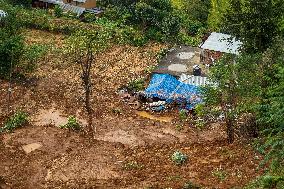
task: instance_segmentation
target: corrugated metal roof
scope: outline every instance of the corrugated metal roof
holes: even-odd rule
[[[68,4],[59,4],[61,8],[62,9],[66,11],[69,11],[74,13],[78,15],[76,16],[80,16],[85,10],[85,8],[72,5]]]
[[[205,77],[190,75],[182,74],[179,79],[179,81],[184,82],[182,83],[198,86],[206,86],[204,85],[209,84],[209,81],[207,77]]]
[[[85,3],[87,1],[85,0],[72,0],[80,3]]]
[[[39,1],[46,2],[52,4],[61,4],[64,2],[61,0],[41,0]]]
[[[242,45],[242,42],[239,41],[234,38],[233,39],[231,35],[226,34],[213,32],[204,43],[201,47],[202,49],[206,49],[216,51],[233,54],[239,54],[239,50]]]
[[[0,11],[0,17],[6,17],[7,15],[7,13],[5,11],[1,10]]]

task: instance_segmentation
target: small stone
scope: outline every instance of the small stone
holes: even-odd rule
[[[23,146],[22,147],[26,154],[30,154],[29,153],[38,149],[43,146],[42,145],[41,143],[30,143],[32,144],[28,144]]]

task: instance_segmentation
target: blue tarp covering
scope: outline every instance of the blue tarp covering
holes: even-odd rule
[[[174,77],[168,74],[154,74],[150,82],[148,87],[145,91],[145,96],[153,98],[154,97],[164,100],[168,103],[176,103],[184,107],[181,107],[189,110],[194,108],[197,104],[202,102],[201,96],[200,93],[200,88],[196,86],[183,83],[179,81]]]

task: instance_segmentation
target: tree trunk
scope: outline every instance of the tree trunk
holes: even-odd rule
[[[90,97],[91,93],[90,84],[90,78],[87,76],[86,75],[84,79],[85,89],[85,105],[88,116],[88,133],[92,138],[93,136],[93,128],[92,124],[93,120],[92,113],[93,112],[90,104]]]
[[[11,97],[12,93],[11,95],[12,91],[12,81],[13,65],[13,59],[14,61],[13,56],[13,51],[12,53],[10,65],[9,81],[8,92],[8,98],[7,111],[8,115],[10,114],[11,110]]]
[[[234,139],[234,125],[232,119],[229,117],[227,117],[226,120],[227,133],[228,141],[229,144],[233,143]]]

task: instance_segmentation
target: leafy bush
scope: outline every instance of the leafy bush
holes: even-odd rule
[[[182,124],[177,124],[175,127],[177,131],[181,131],[183,129],[184,125]]]
[[[8,1],[14,5],[19,5],[29,8],[27,7],[31,7],[32,3],[32,0],[10,0]]]
[[[267,174],[266,175],[259,177],[254,181],[250,183],[246,186],[245,185],[244,189],[283,189],[284,187],[284,177],[282,176],[283,177]]]
[[[177,165],[181,165],[186,162],[187,158],[187,156],[178,151],[176,151],[176,153],[175,151],[171,157],[171,160]]]
[[[161,32],[159,28],[152,26],[153,27],[149,27],[145,34],[146,36],[149,40],[153,40],[157,41],[162,42],[164,41],[166,36]]]
[[[72,116],[69,116],[68,118],[68,122],[64,125],[59,126],[60,128],[64,128],[76,131],[80,130],[81,128],[80,124],[78,123],[76,117]]]
[[[111,20],[116,22],[120,25],[125,24],[129,24],[133,18],[132,19],[132,14],[129,12],[131,11],[126,8],[128,7],[114,6],[109,6],[111,7],[107,7],[104,13],[104,18],[108,18],[106,19]]]
[[[55,5],[54,9],[54,13],[55,17],[59,18],[63,16],[63,11],[59,5]]]
[[[48,47],[44,45],[34,44],[35,45],[27,46],[24,51],[24,55],[25,61],[26,59],[28,63],[27,64],[25,70],[29,71],[33,71],[36,67],[36,63],[41,56],[43,56],[43,54],[45,54],[48,49]]]
[[[83,21],[89,23],[95,22],[97,20],[96,15],[90,13],[86,13],[85,12]]]
[[[135,92],[143,90],[145,86],[145,80],[142,78],[137,78],[139,79],[135,79],[129,82],[127,88],[132,91],[136,91]]]
[[[175,39],[180,30],[180,20],[178,16],[172,14],[173,10],[170,0],[143,0],[141,1],[128,1],[124,4],[120,4],[114,1],[109,1],[101,3],[106,7],[106,12],[104,15],[104,17],[113,21],[117,22],[119,26],[127,25],[135,27],[137,31],[138,30],[142,32],[139,36],[139,32],[132,36],[132,42],[135,46],[139,46],[144,45],[147,41],[147,39],[161,41],[163,41]]]
[[[174,36],[178,34],[180,30],[180,22],[179,18],[172,15],[169,15],[165,17],[162,21],[161,25],[161,29],[164,34],[168,36]]]
[[[7,122],[4,123],[4,127],[0,128],[0,132],[8,131],[11,132],[15,129],[23,126],[28,123],[28,116],[25,112],[19,111],[17,112],[13,115],[13,116],[9,118]]]
[[[227,177],[227,173],[221,168],[217,168],[217,169],[212,171],[212,176],[216,177],[217,178],[221,181],[224,181]]]
[[[200,187],[195,184],[191,182],[186,182],[188,183],[185,183],[182,189],[200,189]]]
[[[183,109],[179,111],[179,117],[181,121],[185,121],[186,120],[188,116],[187,113],[188,113],[187,110]]]
[[[19,60],[22,58],[24,47],[24,39],[22,35],[20,33],[22,26],[21,28],[21,23],[17,20],[16,15],[16,10],[12,9],[10,9],[8,16],[2,19],[1,20],[3,26],[1,27],[0,28],[0,78],[4,78],[8,76],[11,70],[13,74],[13,72],[14,68],[20,65],[21,61]]]

